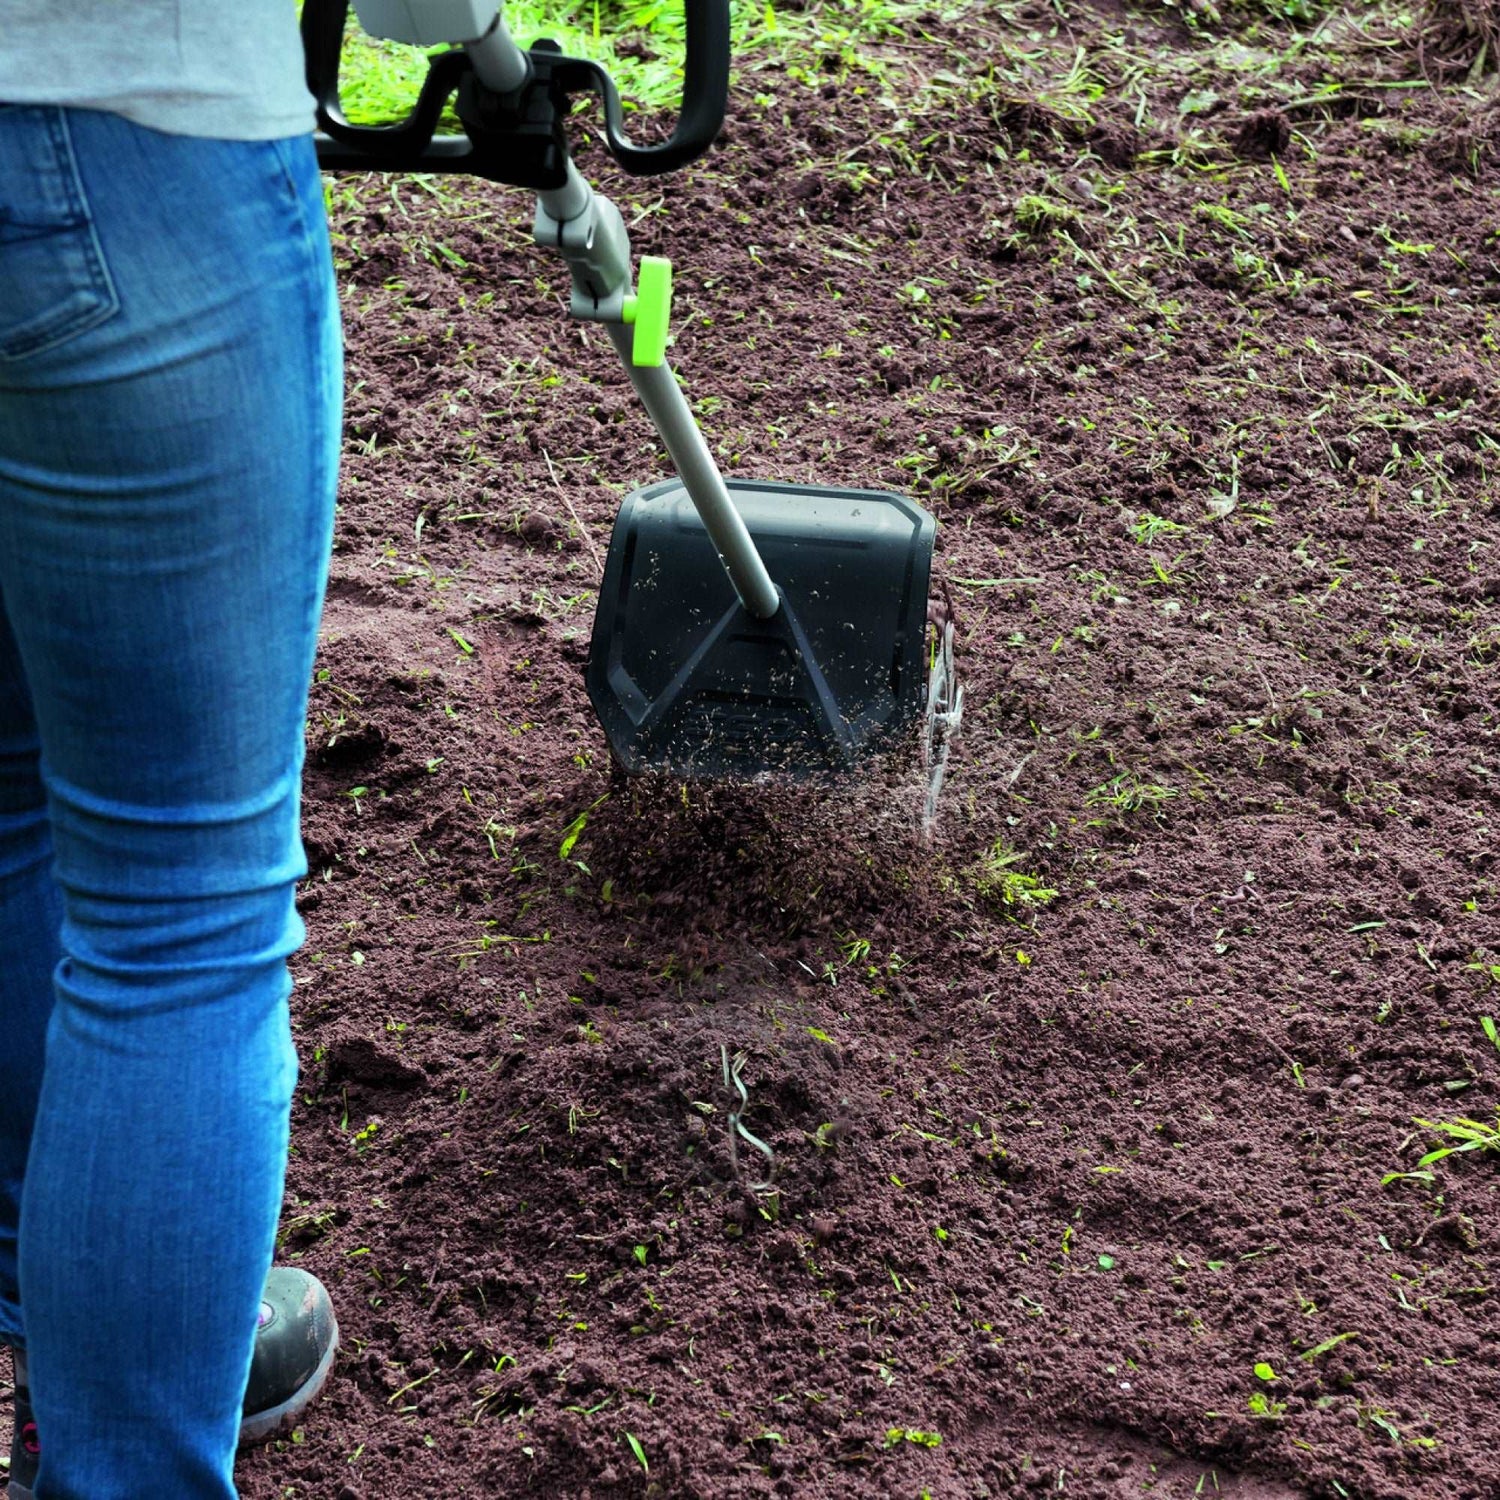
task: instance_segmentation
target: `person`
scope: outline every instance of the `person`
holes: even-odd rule
[[[338,1342],[328,1293],[306,1272],[272,1267],[296,1065],[289,1024],[287,959],[303,937],[293,898],[306,869],[298,831],[305,707],[330,546],[341,417],[341,350],[337,301],[293,0],[0,1],[0,1340],[15,1349],[16,1418],[8,1478],[10,1500],[221,1500],[232,1495],[235,1446],[295,1419],[327,1377]]]

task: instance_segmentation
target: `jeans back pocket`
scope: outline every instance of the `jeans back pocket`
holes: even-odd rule
[[[0,105],[0,362],[15,361],[46,352],[104,322],[117,311],[120,303],[100,246],[78,170],[64,110],[48,106]]]

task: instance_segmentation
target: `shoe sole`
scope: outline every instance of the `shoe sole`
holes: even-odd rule
[[[245,1447],[262,1443],[293,1423],[319,1396],[331,1373],[339,1347],[340,1337],[336,1318],[333,1322],[331,1343],[313,1374],[286,1402],[250,1416],[242,1417],[238,1445]],[[12,1500],[30,1500],[30,1496],[22,1495]]]

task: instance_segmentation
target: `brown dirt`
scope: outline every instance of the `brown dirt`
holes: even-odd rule
[[[635,222],[636,249],[678,258],[677,362],[732,473],[913,492],[937,514],[970,704],[933,838],[920,840],[912,773],[889,767],[834,793],[624,784],[613,777],[581,683],[599,560],[618,495],[665,470],[599,331],[565,323],[562,268],[528,247],[524,196],[448,182],[345,183],[333,204],[351,348],[347,475],[308,748],[309,947],[295,963],[303,1075],[282,1251],[331,1283],[347,1338],[337,1380],[296,1438],[243,1460],[246,1496],[947,1497],[1013,1494],[1472,1497],[1500,1494],[1496,1162],[1464,1154],[1383,1187],[1439,1140],[1420,1120],[1495,1116],[1500,1059],[1478,1019],[1500,1009],[1495,843],[1497,597],[1496,195],[1481,170],[1493,132],[1463,92],[1377,88],[1414,72],[1412,47],[1368,48],[1344,31],[1339,97],[1311,105],[1334,51],[1265,72],[1224,61],[1214,100],[1186,96],[1227,53],[1163,14],[1033,10],[992,32],[984,9],[890,49],[886,82],[748,75],[722,147],[679,180],[633,185],[586,157]],[[754,1190],[764,1160],[729,1131],[724,1061],[743,1051],[747,1126],[775,1151],[775,1191]],[[1105,85],[1086,119],[1054,88],[1079,45]],[[990,92],[968,86],[1005,44],[1037,53]],[[1291,34],[1250,27],[1244,45],[1286,47]],[[1006,871],[1058,893],[1027,903]]]

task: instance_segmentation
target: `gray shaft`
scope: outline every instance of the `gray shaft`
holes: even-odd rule
[[[548,215],[560,225],[571,221],[587,211],[594,195],[592,189],[571,160],[567,162],[567,175],[565,183],[560,188],[541,190],[538,194],[538,202]]]
[[[715,546],[743,607],[756,618],[772,619],[780,608],[780,598],[739,512],[735,508],[719,470],[668,364],[639,368],[632,363],[633,330],[627,325],[607,324],[608,332],[701,520]]]
[[[604,324],[745,609],[758,619],[772,619],[780,609],[780,598],[668,365],[637,368],[632,360],[633,330],[612,320]],[[601,296],[621,297],[629,291],[629,244],[619,213],[610,206],[607,216],[591,215],[586,240],[570,249],[564,228],[591,211],[595,194],[570,161],[564,185],[539,193],[539,205],[573,265],[575,297],[587,293],[590,311],[598,317]],[[484,39],[465,44],[482,83],[502,93],[521,86],[529,71],[529,61],[512,40],[500,14]],[[596,232],[608,243],[593,244]]]
[[[502,13],[498,13],[490,30],[483,38],[463,44],[482,84],[499,93],[508,93],[525,83],[530,73],[529,60],[510,35]]]

